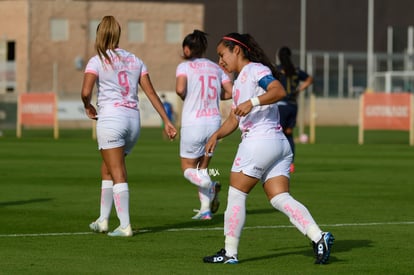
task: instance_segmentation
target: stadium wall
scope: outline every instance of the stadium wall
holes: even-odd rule
[[[157,3],[149,1],[124,1],[118,5],[117,1],[37,0],[1,0],[0,5],[0,40],[15,43],[15,63],[16,69],[15,78],[16,86],[14,90],[6,92],[11,94],[31,92],[54,91],[61,97],[71,97],[79,94],[83,76],[83,69],[90,57],[96,54],[94,50],[94,37],[90,34],[96,32],[92,22],[99,22],[103,16],[110,14],[115,16],[122,27],[120,46],[138,55],[146,64],[156,89],[161,90],[173,89],[175,85],[175,72],[177,64],[181,61],[181,43],[184,36],[196,29],[203,29],[204,15],[204,8],[203,4],[183,3]],[[130,22],[139,22],[144,24],[143,41],[137,41],[130,37],[128,27]],[[171,41],[167,39],[167,27],[169,23],[178,23],[179,29],[176,35],[179,39]],[[65,30],[63,37],[53,37],[51,33],[61,33],[61,31],[52,31],[52,22],[61,20]]]
[[[358,126],[359,99],[355,98],[350,99],[346,98],[341,99],[329,98],[316,98],[315,106],[316,110],[316,126]],[[62,99],[58,99],[58,111],[59,127],[72,129],[75,128],[87,128],[92,126],[91,122],[84,113],[82,101],[73,99],[68,100]],[[0,95],[0,130],[7,129],[12,129],[16,127],[16,120],[17,106],[16,99],[5,95]],[[140,97],[141,122],[143,127],[160,127],[161,121],[158,115],[146,97],[141,94]],[[168,91],[161,93],[166,95],[168,100],[172,103],[176,114],[176,124],[179,126],[181,115],[182,104],[180,99],[176,96],[174,92]],[[309,125],[310,119],[310,111],[309,100],[305,100],[305,106],[299,108],[298,120],[303,113],[305,125]],[[222,115],[224,120],[226,118],[231,107],[231,101],[227,101],[221,103]]]
[[[316,122],[316,126],[358,126],[359,98],[316,98],[315,102]],[[299,112],[304,112],[305,120],[305,125],[309,125],[310,117],[310,108],[309,103],[307,100],[304,107],[299,109]],[[298,118],[300,117],[301,113],[299,113]]]

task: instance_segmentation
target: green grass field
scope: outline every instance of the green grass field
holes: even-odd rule
[[[170,142],[162,140],[160,129],[144,128],[140,139],[132,154],[127,159],[130,193],[130,209],[132,226],[137,233],[133,238],[114,238],[89,232],[88,224],[98,217],[99,211],[100,181],[99,175],[100,157],[90,131],[62,130],[59,140],[52,140],[52,131],[24,130],[22,139],[16,139],[14,131],[4,131],[0,141],[0,274],[414,274],[414,234],[414,148],[408,146],[408,132],[366,132],[365,145],[357,145],[357,129],[353,127],[319,127],[317,131],[317,144],[297,144],[296,171],[292,176],[291,194],[307,206],[322,229],[333,233],[336,239],[329,265],[314,265],[313,253],[308,239],[293,227],[285,216],[273,209],[267,201],[259,184],[248,197],[246,226],[239,245],[239,265],[222,265],[204,264],[201,257],[214,253],[223,247],[223,213],[225,209],[229,171],[238,142],[238,131],[221,142],[210,167],[220,173],[214,178],[222,183],[221,207],[212,221],[194,221],[192,209],[199,207],[196,189],[182,177],[178,153],[179,141]],[[110,229],[119,225],[113,210]]]

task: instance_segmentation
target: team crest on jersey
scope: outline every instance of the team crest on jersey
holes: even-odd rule
[[[243,72],[243,73],[240,78],[241,83],[247,82],[246,81],[248,76],[247,72]]]

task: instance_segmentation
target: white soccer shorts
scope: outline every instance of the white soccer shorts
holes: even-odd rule
[[[125,154],[129,154],[132,150],[138,139],[140,132],[140,120],[139,113],[135,116],[109,116],[99,117],[97,123],[97,136],[98,146],[99,150],[103,149],[107,149],[116,148],[124,146]]]
[[[289,178],[289,170],[293,155],[291,151],[290,146],[286,138],[261,139],[245,138],[239,145],[239,147],[231,169],[232,172],[242,172],[246,175],[260,179],[264,183],[269,179],[274,177],[283,175]]]
[[[190,126],[182,127],[180,133],[180,156],[184,158],[195,159],[199,158],[205,154],[205,146],[207,142],[210,137],[220,126],[220,121],[217,124],[197,126]]]

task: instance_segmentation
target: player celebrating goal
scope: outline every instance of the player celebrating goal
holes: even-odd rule
[[[206,220],[210,220],[219,207],[218,192],[220,187],[218,183],[212,181],[207,169],[212,155],[205,155],[205,145],[208,139],[219,127],[221,123],[221,116],[219,106],[220,99],[229,99],[231,95],[232,84],[229,78],[217,64],[203,57],[207,48],[207,40],[205,32],[194,30],[195,31],[185,37],[182,44],[183,55],[184,61],[178,65],[176,72],[176,92],[184,101],[183,106],[181,123],[180,148],[181,166],[184,173],[184,177],[197,187],[201,206],[199,210],[194,210],[198,213],[192,219]],[[224,89],[222,93],[222,86]]]
[[[228,72],[236,72],[238,76],[234,81],[233,94],[233,110],[223,124],[212,136],[206,144],[206,155],[213,152],[218,140],[230,134],[238,127],[242,133],[242,138],[231,169],[227,208],[225,212],[224,222],[225,247],[212,256],[203,257],[204,262],[211,263],[238,263],[238,245],[246,217],[246,201],[249,193],[259,181],[263,181],[263,188],[271,205],[289,218],[292,224],[312,241],[316,258],[316,263],[321,264],[327,263],[334,238],[331,233],[322,231],[314,220],[306,207],[292,197],[289,193],[289,168],[292,161],[292,152],[280,125],[278,108],[275,103],[286,95],[284,88],[276,78],[277,74],[276,70],[254,39],[247,34],[230,33],[222,38],[217,47],[217,52],[219,56],[219,64]]]
[[[138,84],[142,87],[144,92],[164,122],[164,128],[170,139],[174,138],[176,134],[176,129],[168,118],[161,101],[156,93],[150,80],[146,66],[140,59],[131,53],[118,47],[121,31],[120,25],[113,16],[105,16],[97,27],[95,48],[98,54],[90,59],[86,67],[83,82],[81,95],[88,118],[97,119],[97,137],[98,145],[103,161],[101,167],[101,174],[102,180],[100,214],[99,218],[90,224],[90,228],[95,232],[108,232],[108,222],[113,202],[121,225],[107,235],[115,237],[119,236],[128,237],[134,235],[130,224],[129,207],[129,190],[127,180],[127,174],[125,162],[125,157],[133,148],[138,138],[140,131],[140,113],[138,109]],[[97,88],[97,101],[98,111],[91,103],[92,91],[96,82]]]

